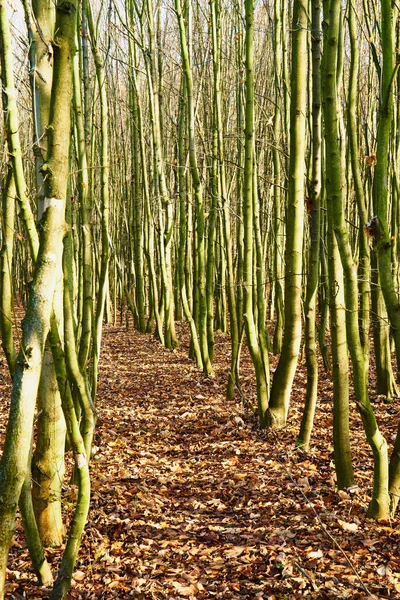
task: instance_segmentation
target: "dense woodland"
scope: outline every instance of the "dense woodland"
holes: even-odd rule
[[[400,363],[399,230],[400,208],[400,143],[399,6],[390,0],[194,1],[133,0],[102,2],[67,0],[0,0],[0,31],[3,137],[0,159],[1,224],[0,319],[2,349],[12,383],[9,417],[0,466],[0,598],[5,597],[7,562],[19,511],[34,572],[43,586],[53,585],[45,548],[65,546],[51,599],[67,597],[90,505],[90,467],[97,412],[103,326],[130,314],[136,331],[151,334],[171,352],[182,343],[182,320],[190,333],[188,356],[203,376],[213,382],[218,334],[229,334],[230,350],[226,352],[226,401],[240,400],[255,414],[259,430],[280,430],[288,425],[296,370],[305,361],[306,381],[302,414],[297,414],[295,447],[303,454],[313,451],[313,424],[322,385],[332,381],[332,422],[328,434],[332,440],[336,489],[349,490],[355,483],[348,412],[357,410],[373,465],[366,516],[377,521],[395,518],[400,491],[400,433],[388,436],[384,420],[376,418],[374,401],[389,403],[395,420]],[[68,475],[77,487],[76,505],[66,533],[63,515],[63,483]],[[240,366],[248,351],[253,366],[251,394],[243,387]],[[66,458],[75,462],[64,476]],[[264,439],[266,456],[271,438]]]

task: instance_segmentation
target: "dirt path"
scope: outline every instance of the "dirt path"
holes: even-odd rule
[[[70,598],[118,599],[137,598],[149,599],[174,598],[204,599],[275,598],[369,598],[363,585],[378,598],[400,598],[398,549],[400,533],[394,524],[375,524],[365,520],[366,497],[358,488],[338,495],[334,490],[329,442],[325,428],[330,412],[329,398],[321,399],[317,448],[311,455],[305,456],[293,449],[297,425],[269,437],[257,430],[251,413],[243,408],[240,401],[225,403],[224,396],[229,345],[226,337],[219,335],[215,380],[205,379],[188,359],[186,346],[172,353],[160,347],[153,337],[116,327],[108,327],[105,332],[98,406],[99,416],[95,441],[97,449],[92,465],[92,506]],[[26,578],[27,560],[18,529],[10,576],[12,598],[47,596]],[[75,490],[69,487],[65,495],[72,507]],[[360,464],[358,476],[368,476]],[[50,556],[57,560],[57,550],[50,550]],[[297,391],[301,396],[301,372]]]

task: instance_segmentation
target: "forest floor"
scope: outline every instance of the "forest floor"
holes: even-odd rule
[[[224,400],[229,360],[229,337],[216,334],[215,379],[205,378],[188,358],[187,330],[180,325],[181,348],[172,352],[163,349],[153,337],[117,326],[105,327],[97,408],[98,418],[95,439],[96,453],[91,463],[92,487],[91,508],[69,598],[102,599],[241,599],[289,599],[306,598],[323,599],[400,598],[400,522],[376,523],[364,517],[371,491],[371,457],[353,404],[351,409],[353,457],[357,486],[339,493],[335,488],[332,452],[332,403],[329,379],[321,370],[322,383],[311,452],[306,455],[294,447],[305,393],[306,372],[303,365],[297,372],[289,423],[284,431],[261,433],[247,401],[254,395],[254,379],[251,365],[244,351],[241,380],[247,399]],[[9,564],[8,599],[47,598],[49,594],[35,583],[26,549],[21,526],[18,522]],[[399,415],[399,401],[386,405],[376,399],[377,416],[388,441],[392,441]],[[4,357],[0,355],[1,435],[3,439],[10,387]],[[65,482],[65,504],[68,518],[74,504],[77,488]],[[47,549],[48,558],[56,571],[60,549]]]

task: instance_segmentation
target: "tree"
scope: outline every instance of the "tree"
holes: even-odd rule
[[[8,125],[10,149],[13,156],[14,177],[19,178],[18,193],[24,206],[23,215],[31,241],[32,256],[35,262],[32,284],[25,316],[22,325],[21,347],[15,365],[10,413],[0,470],[1,491],[0,506],[1,535],[0,540],[0,597],[4,597],[5,574],[9,547],[15,526],[15,514],[24,484],[29,476],[35,404],[32,400],[32,395],[36,396],[39,385],[47,336],[51,334],[51,343],[69,436],[74,449],[79,482],[79,500],[59,577],[52,598],[64,598],[68,589],[84,523],[87,515],[90,487],[88,483],[88,459],[79,430],[65,369],[65,364],[58,327],[53,312],[53,303],[59,262],[62,255],[63,240],[67,230],[65,215],[67,203],[67,181],[69,173],[69,144],[63,143],[70,138],[71,121],[70,114],[72,91],[72,64],[74,55],[77,18],[77,6],[73,3],[60,1],[56,7],[56,33],[53,40],[54,65],[49,116],[48,147],[42,168],[45,190],[43,213],[40,223],[41,234],[39,243],[24,187],[24,177],[20,162],[20,151],[17,138],[15,94],[12,81],[11,51],[8,22],[5,4],[0,5],[0,29],[3,52],[2,74],[10,82],[7,101],[11,100]]]
[[[321,207],[322,171],[321,99],[321,69],[322,41],[320,28],[322,8],[321,0],[317,0],[312,3],[312,143],[312,164],[309,196],[310,200],[310,237],[307,287],[304,310],[305,314],[305,344],[307,371],[307,390],[304,410],[300,429],[296,444],[307,450],[310,442],[318,391],[318,371],[316,335],[316,321],[317,295],[319,278],[321,221],[320,216]]]
[[[308,6],[306,2],[295,0],[293,7],[292,57],[291,80],[289,181],[288,202],[286,213],[285,280],[285,307],[284,318],[285,322],[282,347],[282,351],[272,384],[270,401],[268,411],[268,420],[273,427],[282,427],[286,422],[292,385],[297,363],[301,340],[302,325],[301,320],[301,306],[304,208],[305,153],[306,149],[305,130],[307,103],[307,56]]]

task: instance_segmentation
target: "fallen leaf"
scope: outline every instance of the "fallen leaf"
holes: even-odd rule
[[[235,558],[241,555],[245,549],[245,547],[237,546],[227,550],[224,552],[227,558]]]
[[[323,553],[321,549],[320,549],[316,551],[311,551],[307,553],[307,557],[311,559],[323,558]]]
[[[338,519],[338,522],[341,527],[344,531],[354,532],[358,530],[358,525],[355,523],[349,523]]]

